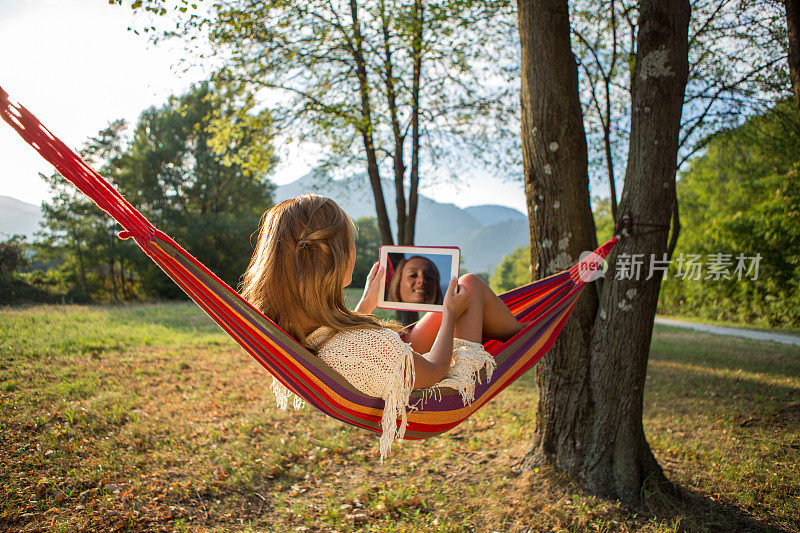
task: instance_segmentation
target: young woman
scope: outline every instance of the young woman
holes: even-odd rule
[[[523,328],[503,303],[480,278],[471,274],[451,279],[443,301],[443,313],[427,313],[408,333],[395,323],[382,321],[371,314],[377,304],[378,287],[384,274],[377,263],[371,269],[362,297],[354,312],[345,307],[343,289],[351,283],[355,260],[356,229],[352,221],[334,201],[318,195],[309,194],[282,202],[264,213],[255,253],[243,277],[242,295],[286,332],[311,350],[362,393],[383,398],[385,402],[380,450],[382,460],[396,435],[403,438],[411,390],[445,386],[459,390],[466,405],[474,399],[474,388],[480,369],[486,369],[488,381],[495,366],[494,359],[482,348],[483,337],[507,340]],[[400,428],[395,433],[397,417],[402,419]]]
[[[392,278],[390,282],[387,300],[398,302],[430,304],[442,305],[444,296],[442,290],[439,270],[431,260],[421,256],[413,256],[409,258],[404,258],[399,261],[395,269],[396,274]]]

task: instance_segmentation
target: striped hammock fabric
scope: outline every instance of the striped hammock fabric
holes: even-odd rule
[[[168,236],[157,229],[104,179],[47,129],[26,108],[11,103],[7,93],[0,88],[0,112],[4,120],[14,129],[67,179],[125,228],[120,233],[120,238],[133,238],[140,248],[154,261],[215,321],[245,350],[282,384],[293,393],[326,414],[349,424],[380,433],[383,400],[362,394],[317,357],[280,329]],[[419,408],[408,413],[408,424],[404,439],[423,439],[445,432],[458,425],[532,367],[551,347],[570,314],[586,282],[584,273],[599,266],[599,262],[609,254],[618,240],[614,237],[570,269],[499,295],[518,320],[526,323],[523,330],[506,342],[491,340],[485,344],[486,350],[495,357],[497,364],[491,382],[481,379],[475,390],[475,401],[465,406],[459,393],[452,389],[443,389],[439,395],[425,398],[423,391],[414,391],[409,402]]]

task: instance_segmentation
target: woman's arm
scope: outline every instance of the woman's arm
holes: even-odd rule
[[[442,321],[437,335],[429,352],[424,355],[414,352],[415,389],[427,388],[441,381],[450,369],[453,355],[453,344],[455,321],[469,308],[469,293],[466,287],[459,285],[456,277],[452,277],[443,302],[444,307]],[[376,308],[379,283],[382,279],[383,267],[376,262],[370,270],[363,295],[355,309],[358,313],[370,313]]]
[[[430,351],[424,355],[414,352],[415,381],[414,388],[418,389],[430,387],[443,379],[449,370],[452,362],[455,321],[465,312],[469,305],[469,293],[465,287],[459,286],[456,278],[452,277],[443,301],[444,309],[441,325]]]
[[[376,262],[372,267],[368,275],[363,294],[355,309],[356,313],[371,314],[377,306],[379,283],[382,279],[382,273],[385,268]]]

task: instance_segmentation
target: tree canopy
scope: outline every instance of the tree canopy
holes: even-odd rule
[[[268,111],[251,112],[252,104],[233,104],[206,82],[181,96],[173,97],[163,106],[150,108],[142,113],[129,142],[125,137],[126,125],[121,121],[114,122],[87,143],[81,154],[158,227],[172,236],[225,281],[235,287],[247,264],[252,250],[250,237],[257,229],[259,217],[271,205],[274,186],[267,177],[276,162],[271,145],[272,131]],[[114,222],[59,175],[47,177],[54,195],[53,200],[44,205],[45,218],[41,253],[58,257],[71,285],[87,297],[124,299],[138,296],[176,297],[181,291],[131,243],[116,240]]]
[[[789,94],[786,29],[783,10],[779,3],[771,0],[692,0],[689,33],[689,71],[681,123],[678,168],[703,148],[703,140],[715,131],[741,124],[746,116],[765,112],[776,100]],[[609,181],[612,213],[616,219],[616,180],[623,171],[630,133],[630,111],[631,79],[636,49],[636,35],[639,30],[640,2],[629,0],[574,0],[569,2],[573,49],[579,66],[581,100],[589,150],[590,172],[596,184],[603,178]]]
[[[128,151],[113,164],[112,177],[122,193],[157,226],[161,227],[229,284],[236,285],[249,260],[251,250],[250,235],[256,231],[260,215],[272,205],[273,184],[265,177],[276,162],[270,142],[272,132],[268,110],[255,115],[250,113],[252,105],[232,105],[208,84],[201,84],[183,96],[172,98],[164,107],[147,109],[141,116]],[[139,257],[139,270],[146,284],[160,295],[178,295],[180,290],[145,258]]]
[[[517,130],[517,44],[512,1],[467,0],[439,2],[383,0],[355,1],[251,2],[240,0],[206,2],[204,10],[190,9],[188,3],[165,0],[134,1],[131,6],[161,15],[174,12],[178,19],[178,28],[167,35],[179,35],[188,44],[199,38],[208,40],[221,65],[216,79],[234,90],[271,102],[274,119],[285,140],[311,141],[324,147],[325,156],[318,170],[321,175],[367,167],[375,203],[377,221],[384,244],[393,242],[380,179],[390,173],[395,191],[398,233],[396,243],[413,244],[420,180],[435,172],[462,176],[470,160],[490,165],[497,171],[517,169],[519,140]],[[487,141],[500,150],[486,150]]]

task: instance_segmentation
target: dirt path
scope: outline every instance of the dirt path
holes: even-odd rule
[[[720,335],[740,337],[761,341],[768,341],[800,346],[800,336],[798,335],[768,331],[756,330],[734,327],[719,326],[678,320],[669,318],[664,318],[656,317],[655,323],[668,326],[691,329],[702,332]]]

